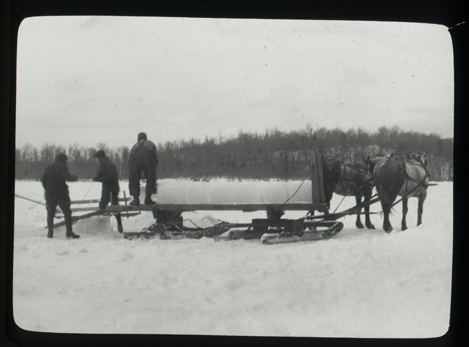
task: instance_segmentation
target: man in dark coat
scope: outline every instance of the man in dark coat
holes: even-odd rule
[[[129,161],[129,189],[130,193],[135,199],[129,204],[137,207],[140,203],[139,199],[140,191],[140,179],[143,172],[146,178],[146,190],[145,205],[151,205],[156,203],[151,199],[151,195],[157,193],[156,178],[156,169],[158,164],[157,151],[156,145],[147,139],[147,135],[142,132],[138,134],[138,141],[131,149]]]
[[[63,153],[56,155],[54,164],[47,167],[44,172],[41,179],[42,184],[45,191],[45,195],[47,214],[47,220],[48,232],[47,237],[52,238],[53,236],[53,221],[57,205],[59,206],[63,213],[65,218],[66,232],[66,237],[75,239],[81,237],[72,231],[71,204],[68,187],[66,181],[74,182],[78,180],[78,177],[69,173],[67,165],[67,158],[66,154]]]
[[[102,192],[101,199],[99,205],[99,209],[105,209],[109,202],[113,205],[119,205],[118,199],[119,189],[118,174],[117,170],[115,166],[111,161],[105,154],[104,150],[98,150],[94,156],[99,162],[99,166],[97,174],[93,179],[93,181],[102,182]],[[115,215],[117,222],[118,226],[118,230],[121,234],[123,231],[122,223],[120,213]]]

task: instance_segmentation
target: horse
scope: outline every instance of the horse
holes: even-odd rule
[[[427,195],[427,189],[429,185],[429,180],[430,174],[427,169],[428,163],[426,157],[427,151],[422,155],[414,155],[409,159],[405,161],[406,169],[406,179],[399,193],[399,195],[403,197],[403,215],[401,225],[401,230],[407,230],[406,219],[406,215],[408,211],[407,204],[409,197],[418,197],[418,205],[417,226],[422,224],[423,205]]]
[[[324,159],[325,177],[325,190],[328,207],[330,207],[330,201],[334,192],[335,193],[344,196],[355,196],[357,205],[361,204],[363,197],[366,202],[371,199],[373,189],[372,174],[367,170],[367,166],[362,162],[357,162],[353,164],[346,163],[333,159]],[[374,225],[371,222],[369,214],[369,205],[365,207],[365,224],[368,229],[375,229]],[[360,209],[357,213],[356,227],[360,229],[366,228],[361,221]]]
[[[389,219],[389,214],[396,198],[398,195],[402,197],[403,207],[402,211],[403,215],[401,223],[401,230],[407,230],[406,217],[408,210],[408,198],[413,197],[418,197],[418,216],[417,227],[422,223],[423,205],[427,195],[427,188],[429,185],[429,174],[427,168],[426,152],[422,155],[408,155],[404,158],[391,156],[387,157],[376,157],[368,160],[369,170],[372,171],[374,180],[384,215],[383,227],[384,231],[390,233],[393,229]]]

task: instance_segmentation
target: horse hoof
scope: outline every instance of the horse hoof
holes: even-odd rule
[[[373,224],[369,224],[365,226],[369,229],[375,229],[375,226]]]
[[[362,224],[356,224],[356,227],[359,229],[363,229],[364,227],[364,225]]]

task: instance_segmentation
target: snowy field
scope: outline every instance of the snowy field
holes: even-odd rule
[[[343,217],[344,229],[331,240],[265,245],[258,240],[215,241],[208,238],[197,240],[126,240],[117,232],[115,218],[96,217],[74,224],[74,232],[82,236],[76,240],[65,239],[64,227],[56,228],[53,240],[46,237],[46,212],[44,206],[17,198],[15,204],[13,305],[15,322],[23,329],[42,332],[178,334],[269,336],[416,338],[444,336],[449,327],[453,225],[453,183],[439,181],[437,186],[430,187],[424,207],[423,224],[416,228],[417,199],[409,199],[408,230],[400,232],[401,204],[396,206],[390,220],[395,230],[389,235],[382,230],[382,217],[377,214],[371,217],[377,230],[356,230],[354,216]],[[253,218],[266,218],[263,212],[248,213],[219,211],[183,213],[184,220],[201,226],[210,225],[219,221],[248,222]],[[69,182],[71,200],[100,198],[101,185],[93,182]],[[40,182],[18,181],[15,188],[16,194],[43,202],[43,190]],[[123,220],[125,231],[139,230],[154,222],[152,214],[145,213]],[[345,198],[337,211],[354,206],[354,198]],[[283,218],[299,218],[305,212],[287,212]],[[342,196],[333,196],[331,211],[341,202]],[[127,182],[121,182],[121,189],[128,192]],[[379,204],[374,204],[371,211],[380,211]],[[163,185],[171,180],[160,180],[158,185]]]

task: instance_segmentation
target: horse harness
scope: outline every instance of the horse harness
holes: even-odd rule
[[[410,195],[412,193],[416,190],[423,186],[424,188],[428,188],[428,184],[425,184],[426,179],[430,177],[431,176],[427,169],[425,165],[422,161],[420,157],[410,159],[412,160],[412,159],[417,161],[419,165],[418,166],[422,167],[425,172],[425,176],[423,177],[421,181],[419,181],[411,177],[407,174],[407,169],[406,172],[406,192],[408,187],[407,184],[408,180],[412,181],[418,184],[417,185],[417,186],[412,189],[410,193],[406,194],[406,196]],[[404,160],[404,164],[405,166],[405,162]]]
[[[418,158],[413,158],[413,159],[418,161],[420,165],[425,171],[425,175],[423,179],[419,182],[416,180],[408,176],[406,170],[406,186],[407,184],[407,179],[418,183],[412,190],[408,192],[398,200],[393,203],[392,206],[394,206],[400,202],[408,197],[418,189],[420,189],[422,186],[426,188],[429,186],[425,184],[425,180],[429,177],[431,176],[423,162],[422,162],[420,157],[416,157]],[[405,162],[403,160],[404,164],[405,166]],[[407,190],[407,185],[406,187],[406,192]]]
[[[351,179],[346,177],[345,172],[346,172],[346,168],[349,167],[353,169],[354,170],[359,171],[365,174],[369,174],[369,171],[366,170],[358,167],[354,165],[351,165],[347,163],[343,163],[342,168],[343,166],[343,175],[339,175],[339,180],[341,184],[343,190],[345,190],[344,188],[343,181],[348,181],[354,183],[356,188],[360,188],[357,192],[357,194],[361,192],[369,183],[369,182],[373,181],[373,177],[370,178],[359,184],[355,182],[355,181]],[[339,182],[335,183],[338,184]]]

